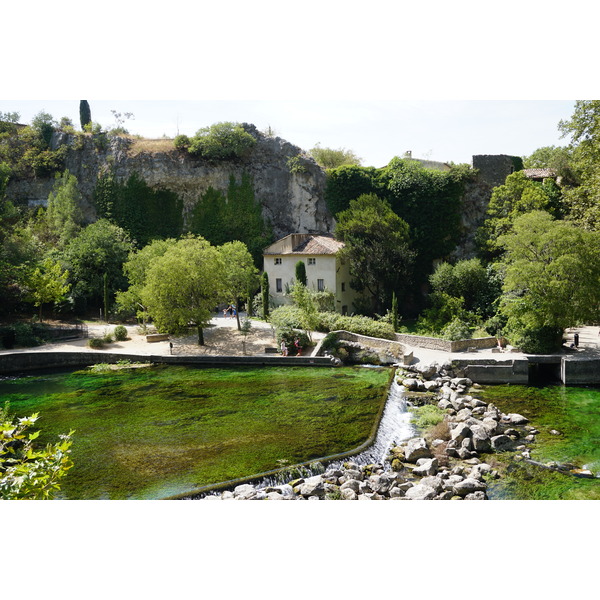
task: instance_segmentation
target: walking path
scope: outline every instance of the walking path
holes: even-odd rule
[[[205,346],[198,346],[196,334],[181,337],[171,336],[171,340],[148,343],[145,334],[140,333],[138,325],[126,325],[129,340],[107,344],[104,349],[94,350],[87,347],[87,339],[80,339],[58,342],[32,348],[22,348],[11,350],[0,350],[0,359],[3,354],[25,352],[54,352],[67,351],[103,353],[103,352],[146,355],[176,355],[183,356],[206,355],[241,356],[262,355],[267,347],[276,348],[274,331],[270,324],[260,320],[252,320],[252,328],[246,339],[237,329],[237,322],[235,318],[228,318],[219,313],[214,316],[209,326],[204,330]],[[499,353],[490,349],[454,353],[407,346],[407,352],[413,351],[414,362],[426,364],[435,362],[441,364],[450,360],[487,359],[501,361],[513,359],[523,359],[526,355],[520,352],[507,352]],[[579,332],[579,348],[572,350],[565,346],[563,354],[576,359],[600,358],[600,333],[598,327],[586,326],[566,330],[567,345],[571,343],[575,332]],[[88,323],[89,337],[102,337],[107,333],[112,333],[116,325],[103,323]],[[315,344],[327,334],[314,331],[312,335]]]

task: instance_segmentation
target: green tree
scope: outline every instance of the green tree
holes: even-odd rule
[[[99,308],[103,306],[103,286],[104,274],[107,273],[109,285],[109,294],[111,299],[117,291],[126,288],[127,282],[123,270],[123,265],[134,248],[126,232],[103,218],[102,219],[85,227],[76,237],[72,239],[59,256],[70,274],[69,280],[72,285],[72,294],[77,310],[85,312],[88,306]]]
[[[325,148],[321,147],[320,144],[316,144],[309,152],[313,159],[322,167],[326,169],[335,168],[346,165],[361,165],[361,160],[353,151],[342,148],[337,149]]]
[[[340,212],[348,209],[351,201],[364,194],[374,193],[381,196],[382,192],[381,186],[378,181],[378,173],[376,169],[372,167],[361,167],[356,165],[340,166],[327,172],[327,176],[325,192],[325,200],[330,211],[335,216]]]
[[[532,341],[548,340],[545,344],[537,344],[534,348],[552,352],[559,347],[562,333],[565,328],[584,322],[594,322],[598,320],[600,292],[600,233],[583,230],[568,222],[554,220],[551,215],[542,211],[534,211],[516,218],[512,231],[501,238],[500,243],[505,251],[504,259],[505,273],[501,311],[507,318],[507,330],[509,338],[516,345],[527,351],[533,346]]]
[[[25,299],[39,309],[39,321],[42,322],[42,310],[43,304],[48,303],[57,302],[64,298],[71,287],[67,280],[69,275],[68,271],[64,271],[59,263],[47,257],[41,264],[31,271],[27,272],[23,279],[23,283],[26,290]]]
[[[600,229],[600,100],[592,100],[588,101],[577,101],[571,119],[560,121],[559,129],[564,137],[570,137],[571,143],[571,164],[575,181],[568,185],[564,191],[565,202],[569,210],[569,219],[574,221],[586,228],[596,230]]]
[[[486,219],[477,234],[477,241],[481,252],[487,259],[497,259],[502,252],[497,242],[501,236],[510,232],[516,218],[528,212],[541,210],[552,213],[557,216],[561,215],[560,202],[560,193],[557,197],[554,183],[543,184],[528,179],[521,170],[508,176],[504,184],[493,189],[486,215]]]
[[[46,241],[55,245],[59,248],[63,248],[80,230],[84,220],[81,208],[82,196],[79,190],[77,178],[66,169],[62,174],[57,174],[53,189],[48,198],[48,205],[45,214],[45,221],[49,237]]]
[[[70,455],[73,431],[66,435],[59,435],[60,441],[54,444],[49,444],[43,449],[36,448],[33,443],[39,435],[39,431],[28,433],[29,428],[39,419],[38,413],[23,418],[9,419],[6,410],[0,410],[0,500],[16,500],[25,499],[38,500],[51,499],[60,488],[60,482],[72,466]]]
[[[118,309],[127,313],[133,313],[144,323],[146,322],[148,315],[147,307],[143,305],[141,294],[146,281],[146,277],[148,270],[157,259],[164,255],[166,251],[176,243],[175,239],[170,238],[166,240],[155,240],[150,243],[139,250],[130,252],[129,256],[123,267],[123,271],[128,280],[130,286],[125,290],[117,291],[116,296],[116,303]]]
[[[52,136],[57,126],[57,124],[52,115],[41,110],[32,120],[31,126],[34,131],[38,134],[39,138],[43,140],[45,148],[46,149],[50,147]]]
[[[269,285],[269,280],[267,272],[263,272],[261,276],[261,294],[262,304],[263,318],[268,321],[269,315],[269,298],[270,294]]]
[[[295,268],[295,277],[296,281],[305,286],[307,285],[306,266],[304,262],[300,260],[296,263]]]
[[[373,301],[372,311],[381,315],[384,308],[389,307],[393,291],[399,296],[408,286],[412,272],[414,253],[410,247],[409,225],[395,214],[388,203],[372,193],[351,201],[349,209],[338,214],[335,235],[346,245],[340,252],[341,259],[349,261],[353,287],[359,291],[368,291]]]
[[[89,104],[87,100],[80,100],[79,110],[80,114],[80,122],[82,131],[85,131],[87,126],[91,126],[92,120],[91,114],[91,110]]]
[[[186,237],[177,242],[151,264],[147,272],[145,285],[141,293],[142,302],[146,306],[158,329],[170,333],[182,333],[191,325],[197,328],[199,346],[204,344],[203,330],[210,321],[214,308],[227,291],[224,278],[226,268],[221,253],[206,240],[196,237]]]
[[[254,265],[253,259],[244,243],[237,241],[224,243],[218,249],[221,254],[225,267],[224,276],[224,280],[227,299],[235,304],[237,308],[236,313],[238,330],[241,330],[239,314],[240,310],[240,300],[252,287],[256,287],[258,282],[258,270]]]

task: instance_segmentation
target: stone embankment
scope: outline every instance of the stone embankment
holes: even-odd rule
[[[396,375],[409,395],[423,403],[434,403],[446,413],[444,420],[428,437],[415,437],[392,447],[382,464],[360,465],[350,460],[339,467],[322,468],[323,472],[277,485],[263,486],[246,483],[203,499],[266,500],[313,500],[332,499],[357,500],[487,500],[488,482],[499,477],[499,472],[482,459],[482,455],[489,456],[496,452],[516,452],[521,460],[530,458],[529,445],[533,443],[537,432],[522,415],[504,414],[494,405],[475,398],[469,393],[478,387],[469,378],[457,376],[448,364],[441,366],[434,364],[408,368]]]

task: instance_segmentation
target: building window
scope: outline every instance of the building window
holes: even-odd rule
[[[345,292],[346,291],[345,286],[345,282],[341,282],[341,292]]]
[[[282,263],[282,259],[280,258],[275,258],[274,260],[274,264],[277,265],[283,264]]]
[[[282,279],[280,278],[276,278],[276,292],[281,293],[283,290],[282,283]]]
[[[316,263],[316,259],[314,258],[308,258],[308,265],[315,265]]]
[[[324,291],[325,289],[324,279],[317,279],[317,287],[318,291]]]

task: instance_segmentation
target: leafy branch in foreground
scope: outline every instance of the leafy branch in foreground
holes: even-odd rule
[[[0,424],[0,499],[8,500],[19,499],[29,499],[36,500],[51,499],[60,488],[60,481],[73,465],[69,455],[74,431],[70,431],[68,435],[60,435],[60,441],[54,444],[49,444],[43,449],[34,448],[33,442],[39,436],[40,431],[28,433],[28,429],[40,418],[37,412],[28,417],[12,419],[7,418],[6,410],[0,414],[3,418]]]

